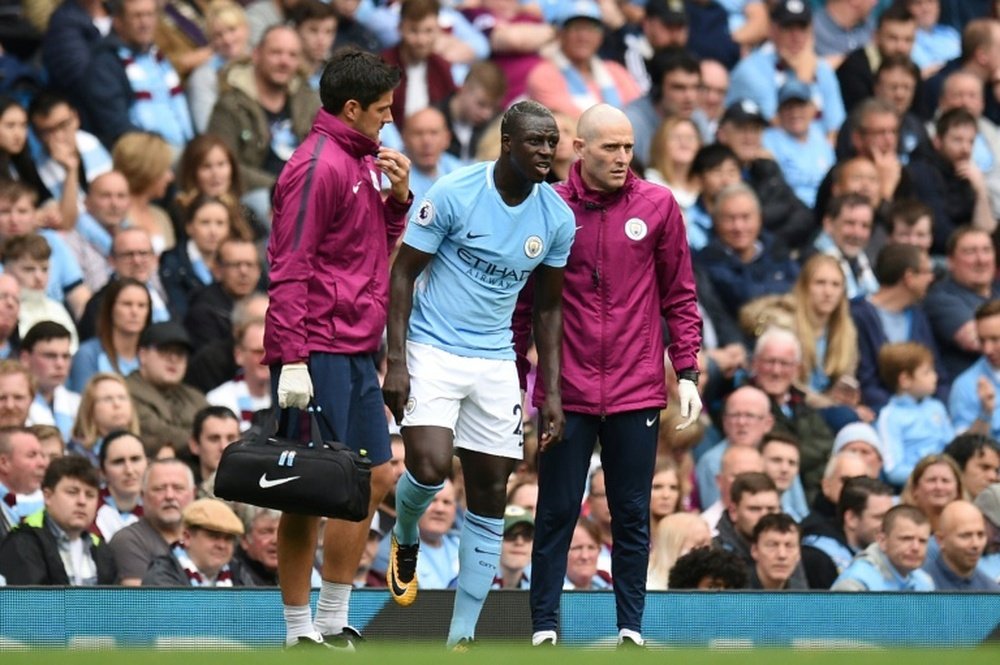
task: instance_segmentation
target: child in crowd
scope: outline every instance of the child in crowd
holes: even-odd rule
[[[49,276],[49,263],[52,253],[47,241],[35,232],[8,238],[3,243],[3,269],[19,283],[21,304],[18,320],[19,333],[23,337],[34,324],[46,320],[56,322],[66,327],[71,333],[71,352],[74,354],[79,345],[75,325],[66,308],[60,303],[48,297],[45,291]]]
[[[729,147],[716,143],[702,147],[695,156],[690,169],[690,178],[701,194],[689,209],[685,219],[688,241],[692,251],[703,249],[708,243],[712,235],[712,216],[716,195],[728,186],[741,182],[740,164],[736,155]]]
[[[876,424],[880,438],[885,448],[883,471],[889,482],[897,487],[902,487],[918,461],[928,455],[941,453],[955,435],[954,427],[944,404],[934,397],[938,379],[931,350],[922,344],[911,342],[886,344],[879,352],[878,367],[882,381],[894,394],[880,412]]]

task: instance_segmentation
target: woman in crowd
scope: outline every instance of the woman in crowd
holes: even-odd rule
[[[51,196],[40,177],[28,143],[28,117],[26,109],[12,98],[0,96],[0,178],[8,178],[20,181],[36,192],[38,203],[43,202]]]
[[[146,452],[142,440],[130,431],[119,429],[106,434],[98,454],[100,467],[106,485],[101,492],[95,523],[98,532],[105,541],[109,541],[119,530],[137,521],[142,515],[141,499],[140,495],[143,476],[147,466]],[[113,419],[124,420],[124,413],[131,410],[131,401],[128,408],[119,408],[116,403],[119,393],[113,388],[118,379],[104,380],[103,393],[92,403],[92,414],[101,413],[100,419],[105,422]],[[138,425],[134,415],[131,419]],[[101,398],[105,403],[98,403]]]
[[[268,228],[259,222],[251,209],[241,203],[242,188],[238,164],[233,153],[221,139],[214,135],[202,134],[188,143],[181,157],[179,165],[177,205],[186,210],[200,195],[215,197],[221,200],[230,208],[233,234],[242,239],[259,239],[266,236]]]
[[[250,51],[249,28],[244,10],[240,5],[230,0],[215,0],[209,6],[205,15],[205,24],[212,55],[205,62],[192,71],[186,82],[186,91],[193,122],[197,131],[202,134],[207,128],[209,119],[218,96],[218,83],[219,73],[224,66],[235,59],[249,55]]]
[[[836,258],[823,254],[816,254],[806,261],[791,293],[796,334],[801,342],[802,354],[799,382],[806,394],[808,403],[815,408],[824,410],[824,417],[833,425],[855,421],[859,418],[869,423],[875,418],[870,409],[859,404],[860,394],[855,376],[859,360],[857,331],[849,311],[844,275]]]
[[[135,435],[139,435],[139,422],[124,380],[120,375],[102,372],[94,375],[87,383],[81,394],[81,400],[70,441],[67,445],[67,454],[79,454],[89,459],[96,467],[101,468],[102,459],[107,459],[107,454],[102,452],[105,437],[117,430],[126,430]]]
[[[99,372],[108,372],[126,376],[138,367],[138,347],[140,334],[151,321],[151,302],[148,290],[142,283],[130,278],[120,278],[109,283],[98,314],[96,337],[82,343],[73,359],[67,384],[68,389],[81,392],[91,376]]]
[[[510,488],[507,495],[507,506],[515,505],[526,510],[533,516],[535,515],[538,498],[538,487],[537,478],[532,475],[523,477],[514,483]]]
[[[230,208],[220,198],[200,193],[185,210],[185,231],[187,241],[164,253],[160,262],[160,278],[166,292],[172,315],[175,320],[184,320],[191,296],[214,281],[213,271],[215,267],[218,247],[231,234],[233,226]]]
[[[682,497],[680,477],[676,463],[671,458],[660,458],[656,464],[653,472],[650,507],[651,533],[655,533],[657,525],[666,517],[682,510]]]
[[[670,189],[686,218],[687,211],[695,204],[700,190],[696,179],[691,176],[691,168],[694,158],[701,146],[700,134],[694,122],[689,119],[672,116],[662,122],[654,136],[650,149],[650,161],[645,171],[645,177],[648,181],[663,185]]]
[[[123,135],[116,143],[112,152],[113,169],[121,172],[127,180],[130,193],[129,218],[131,225],[140,227],[150,234],[155,252],[158,256],[175,245],[176,241],[172,220],[166,211],[152,202],[165,198],[170,185],[175,178],[171,167],[173,158],[171,147],[165,140],[155,134],[143,132],[131,132]]]
[[[935,533],[940,515],[946,505],[964,497],[961,470],[951,457],[942,454],[924,456],[915,466],[903,489],[900,498],[901,503],[916,506],[927,516],[931,524],[931,534]]]
[[[711,532],[706,522],[697,514],[677,512],[662,519],[653,532],[652,545],[647,578],[647,590],[664,590],[668,588],[668,581],[670,572],[679,558],[696,548],[711,546]]]
[[[607,572],[598,570],[598,559],[601,549],[601,537],[600,530],[596,523],[585,517],[581,517],[578,522],[572,537],[568,555],[566,577],[563,588],[569,590],[607,590],[612,588],[611,577]]]

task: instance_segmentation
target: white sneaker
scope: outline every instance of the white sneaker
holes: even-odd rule
[[[532,647],[545,646],[555,646],[557,643],[557,636],[556,631],[548,630],[546,631],[539,631],[534,633],[532,637]]]

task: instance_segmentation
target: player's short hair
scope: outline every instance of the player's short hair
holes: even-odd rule
[[[374,54],[352,47],[346,47],[335,51],[322,72],[320,83],[320,96],[324,110],[334,115],[341,113],[345,104],[352,99],[358,102],[362,109],[366,109],[373,103],[398,85],[402,75],[399,69],[388,64]]]
[[[551,118],[554,122],[554,117],[549,109],[539,103],[532,100],[524,100],[513,105],[502,115],[500,129],[502,135],[511,135],[516,131],[520,131],[529,118]]]

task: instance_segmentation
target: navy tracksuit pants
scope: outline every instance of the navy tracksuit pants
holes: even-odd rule
[[[567,412],[564,438],[539,456],[539,494],[532,557],[530,601],[534,631],[557,630],[559,603],[566,572],[568,551],[579,514],[592,454],[597,442],[601,442],[601,458],[612,523],[612,576],[616,603],[618,628],[641,632],[649,554],[649,505],[659,426],[659,409],[645,409],[606,416],[598,416]]]

